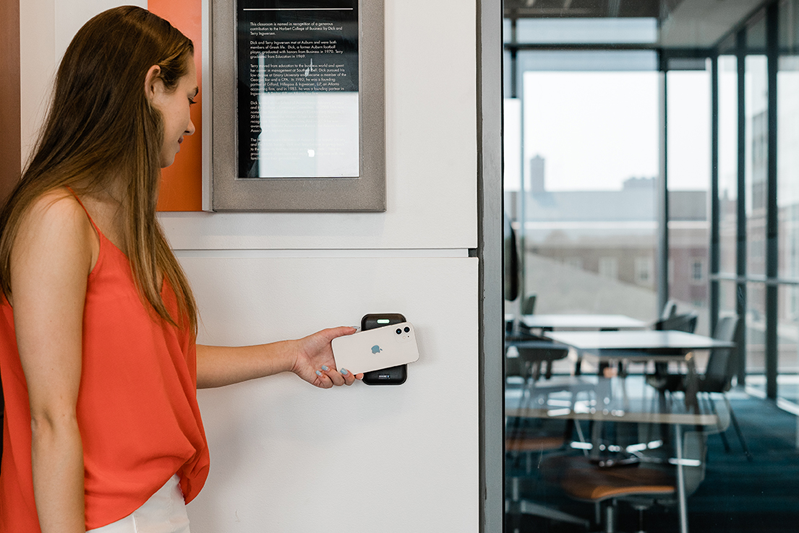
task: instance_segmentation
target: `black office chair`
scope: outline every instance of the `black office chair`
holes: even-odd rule
[[[664,318],[659,319],[653,326],[653,329],[658,330],[681,331],[691,333],[695,332],[698,320],[698,314],[694,311],[681,314],[672,314]]]
[[[711,394],[721,395],[724,401],[740,443],[748,460],[753,459],[726,393],[730,390],[733,378],[737,371],[737,347],[733,348],[719,348],[711,350],[704,374],[697,376],[696,383],[691,383],[688,376],[680,374],[648,377],[646,382],[661,392],[672,394],[676,392],[685,393],[692,386],[698,395],[704,396],[712,411],[718,415]],[[712,336],[718,340],[729,342],[737,342],[742,322],[737,315],[727,315],[719,318]],[[725,435],[725,428],[719,427],[720,432],[726,452],[730,452],[730,447]]]
[[[660,320],[666,320],[673,317],[677,314],[677,303],[673,300],[669,300],[665,304],[660,316]]]
[[[672,314],[666,318],[662,318],[653,324],[653,329],[661,331],[680,331],[690,333],[694,333],[698,322],[698,314],[693,311],[682,314]],[[659,362],[655,364],[655,373],[647,376],[647,383],[657,388],[659,387],[654,383],[668,379],[668,363]]]
[[[536,294],[527,294],[523,300],[522,305],[521,311],[523,315],[531,315],[534,313],[537,296]]]

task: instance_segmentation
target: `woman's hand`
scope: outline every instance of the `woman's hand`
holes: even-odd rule
[[[338,327],[323,330],[296,341],[296,358],[291,370],[301,378],[315,386],[322,388],[329,388],[333,386],[350,385],[357,379],[362,379],[363,374],[354,375],[346,369],[337,369],[331,346],[331,342],[334,338],[355,333],[356,329],[351,327]]]

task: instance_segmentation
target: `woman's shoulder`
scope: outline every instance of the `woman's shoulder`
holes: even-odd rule
[[[58,226],[74,229],[83,227],[90,223],[85,211],[74,195],[67,188],[57,188],[44,193],[32,201],[21,218],[21,233],[27,229],[45,229],[58,231]]]
[[[92,245],[92,239],[96,239],[93,228],[86,212],[73,194],[65,188],[58,188],[44,193],[32,201],[21,218],[18,232],[16,238],[15,249],[19,246],[25,248],[29,246],[40,247],[55,247],[66,246],[91,251]]]

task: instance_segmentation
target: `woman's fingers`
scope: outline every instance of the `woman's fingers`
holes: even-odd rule
[[[322,366],[321,371],[322,376],[326,376],[332,385],[339,386],[346,384],[346,380],[344,376],[339,372],[334,369],[331,369],[326,366]]]
[[[359,374],[355,375],[349,371],[343,368],[337,371],[324,365],[321,369],[316,371],[318,378],[319,386],[323,388],[329,388],[333,386],[352,385],[355,381],[363,378],[363,374]]]
[[[317,377],[315,385],[321,388],[330,388],[334,385],[332,381],[325,371],[317,370],[316,373]]]
[[[349,386],[353,384],[356,378],[355,377],[352,373],[347,370],[342,368],[340,371],[340,373],[343,377],[346,385]]]

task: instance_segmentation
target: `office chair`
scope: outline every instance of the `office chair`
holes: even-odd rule
[[[568,496],[576,500],[595,504],[595,525],[602,526],[604,513],[604,533],[616,532],[616,521],[619,501],[625,501],[639,513],[639,533],[643,533],[643,512],[656,504],[670,506],[677,504],[678,487],[675,467],[655,458],[642,456],[640,463],[629,466],[602,466],[602,462],[586,457],[561,457],[547,465],[547,469],[555,469],[561,487]],[[683,434],[684,462],[691,466],[683,466],[686,498],[694,492],[705,478],[706,437],[705,433],[692,431]]]
[[[677,305],[676,301],[672,300],[668,300],[664,306],[660,316],[660,320],[666,320],[673,317],[677,314]]]
[[[676,314],[672,313],[670,316],[660,319],[653,324],[653,329],[658,330],[681,331],[691,333],[695,332],[698,320],[698,314],[694,311],[690,311],[682,314]]]
[[[521,313],[524,315],[532,315],[534,312],[537,296],[536,294],[527,294],[523,300],[522,304]]]
[[[660,376],[647,379],[647,383],[660,392],[672,394],[676,392],[684,392],[692,386],[697,393],[705,397],[714,414],[718,414],[712,398],[713,394],[720,395],[723,399],[730,416],[731,421],[746,456],[749,461],[753,459],[726,393],[730,390],[733,378],[736,374],[737,352],[737,348],[719,348],[711,350],[704,374],[698,376],[695,383],[689,382],[689,377],[681,374]],[[712,336],[716,339],[728,342],[735,342],[738,338],[742,322],[737,315],[727,315],[719,318]],[[725,428],[718,427],[725,449],[729,454],[730,448],[725,435]]]
[[[661,318],[653,325],[653,329],[664,331],[680,331],[690,333],[694,333],[698,320],[698,314],[693,311],[683,314],[673,314],[666,318]],[[656,383],[668,379],[668,363],[655,363],[655,373],[648,375],[646,379],[647,383],[657,388]]]

